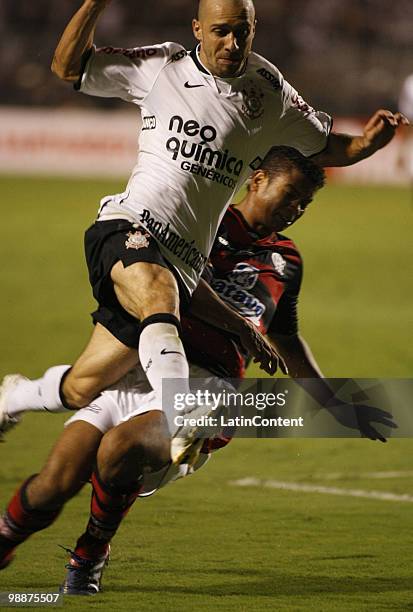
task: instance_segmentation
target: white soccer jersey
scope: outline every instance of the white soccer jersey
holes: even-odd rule
[[[273,65],[255,53],[250,54],[245,72],[237,78],[223,79],[212,76],[200,63],[196,50],[189,53],[177,43],[166,43],[151,47],[131,49],[117,49],[109,47],[93,51],[85,69],[80,86],[81,91],[91,95],[120,98],[137,105],[141,109],[142,121],[138,159],[125,192],[102,200],[99,219],[118,217],[128,218],[141,225],[157,239],[163,255],[177,270],[190,292],[195,288],[212,246],[216,231],[227,206],[240,186],[273,145],[290,145],[307,157],[324,150],[332,119],[327,114],[314,111],[283,78]]]

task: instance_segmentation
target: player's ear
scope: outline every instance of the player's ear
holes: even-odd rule
[[[254,37],[256,33],[257,22],[257,19],[255,19],[253,24],[252,33]]]
[[[198,41],[202,41],[202,29],[200,21],[196,19],[193,19],[192,24],[193,33],[195,37]]]
[[[265,172],[263,170],[257,169],[259,170],[254,171],[249,180],[249,191],[257,191],[262,184],[267,180],[267,176]]]

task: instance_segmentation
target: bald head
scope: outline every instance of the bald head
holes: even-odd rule
[[[223,7],[229,7],[231,4],[231,9],[235,9],[237,11],[244,12],[250,16],[255,21],[255,8],[252,0],[199,0],[198,13],[198,20],[202,21],[208,18],[210,13],[218,11]]]
[[[193,20],[193,31],[195,36],[200,43],[200,57],[202,62],[209,71],[216,76],[224,78],[236,77],[244,70],[247,58],[250,52],[255,32],[255,8],[252,0],[199,0],[198,18]]]

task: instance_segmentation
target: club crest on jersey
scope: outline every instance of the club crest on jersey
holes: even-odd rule
[[[231,273],[226,276],[231,281],[237,284],[237,286],[243,289],[252,289],[255,285],[257,283],[259,271],[258,269],[246,263],[241,262],[236,265]]]
[[[262,93],[261,89],[256,86],[251,80],[247,85],[242,91],[243,97],[243,102],[242,111],[251,119],[256,119],[262,116],[263,112],[264,112],[263,101],[264,94]]]
[[[285,259],[278,253],[273,253],[272,256],[272,262],[277,273],[281,276],[283,276],[285,272],[285,270],[287,263]]]
[[[125,243],[126,248],[129,249],[131,248],[137,250],[149,247],[149,240],[147,240],[151,237],[147,233],[143,233],[138,230],[134,232],[128,232],[127,235],[128,238]]]

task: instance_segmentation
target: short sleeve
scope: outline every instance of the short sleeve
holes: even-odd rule
[[[90,95],[102,97],[116,97],[139,105],[150,91],[159,73],[166,64],[180,54],[186,53],[182,46],[175,43],[168,42],[162,44],[145,47],[125,49],[121,48],[107,47],[97,49],[93,48],[77,88],[83,93]]]
[[[268,328],[268,333],[290,336],[298,334],[298,300],[302,279],[302,264],[300,264],[295,273],[293,278],[289,281],[285,291],[278,302],[276,311]]]
[[[301,152],[306,157],[317,154],[324,150],[327,145],[327,139],[331,130],[332,124],[332,118],[326,113],[314,110],[309,104],[307,104],[299,94],[289,83],[282,79],[282,100],[283,108],[279,123],[277,126],[277,141],[281,144],[295,148]]]

